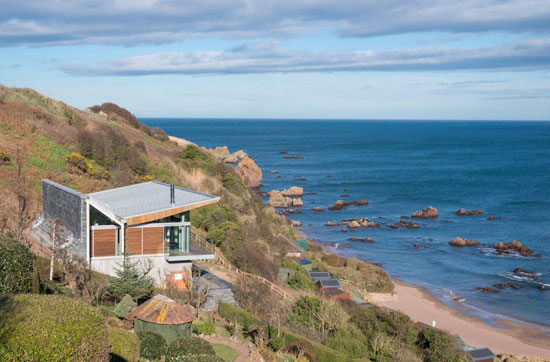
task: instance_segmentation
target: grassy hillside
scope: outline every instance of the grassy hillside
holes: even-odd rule
[[[233,263],[273,280],[276,274],[276,266],[271,257],[275,251],[288,247],[273,236],[280,234],[293,237],[295,232],[286,221],[264,206],[259,198],[249,190],[231,167],[217,160],[206,150],[192,146],[184,148],[169,140],[161,129],[151,129],[137,120],[130,112],[111,103],[107,103],[82,111],[28,89],[0,87],[0,192],[7,207],[2,214],[8,224],[16,222],[9,217],[17,207],[17,195],[13,191],[13,181],[16,177],[18,164],[27,176],[33,202],[31,207],[34,215],[38,214],[41,205],[40,179],[47,178],[86,193],[155,179],[221,196],[221,204],[197,210],[192,216],[193,223],[215,240]],[[257,264],[244,263],[244,258],[257,260]]]

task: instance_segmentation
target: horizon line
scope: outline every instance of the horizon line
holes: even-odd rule
[[[550,119],[545,120],[529,119],[510,119],[506,120],[492,119],[432,119],[412,118],[410,119],[390,118],[279,118],[257,117],[176,117],[172,116],[168,117],[135,116],[139,119],[163,120],[211,120],[232,121],[236,120],[243,121],[355,121],[359,122],[363,121],[372,122],[448,122],[550,122]]]

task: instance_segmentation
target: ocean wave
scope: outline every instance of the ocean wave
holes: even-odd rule
[[[502,272],[497,274],[499,275],[499,276],[509,280],[537,286],[541,286],[550,287],[550,284],[542,282],[543,281],[532,279],[534,278],[524,275],[518,274],[511,272]],[[543,274],[538,272],[534,274],[537,278],[537,279],[543,275]]]

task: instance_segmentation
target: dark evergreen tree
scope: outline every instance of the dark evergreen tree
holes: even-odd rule
[[[152,267],[142,268],[140,269],[138,265],[130,260],[128,254],[124,254],[124,258],[121,264],[119,264],[120,268],[116,269],[116,273],[117,277],[110,277],[111,287],[111,293],[116,297],[120,299],[127,295],[129,295],[136,300],[149,296],[153,292],[154,281],[148,274]]]

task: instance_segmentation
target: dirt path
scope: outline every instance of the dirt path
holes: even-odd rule
[[[216,344],[221,344],[225,345],[234,349],[238,352],[238,357],[232,362],[249,362],[262,361],[261,357],[257,351],[250,353],[248,346],[246,342],[239,342],[224,338],[216,336],[202,336],[202,338],[211,343]]]

